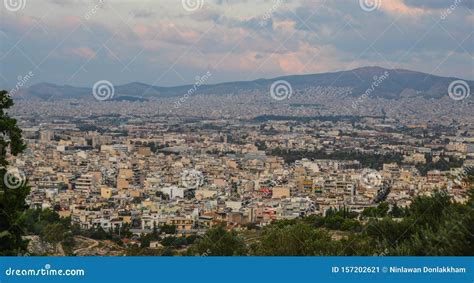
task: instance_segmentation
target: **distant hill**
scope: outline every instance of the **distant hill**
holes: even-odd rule
[[[388,73],[388,78],[382,81],[371,95],[392,99],[396,99],[406,95],[421,95],[428,98],[439,98],[447,94],[448,85],[457,78],[441,77],[419,72],[399,69],[390,70],[378,67],[364,67],[346,71],[317,74],[285,76],[271,79],[262,79],[251,81],[241,81],[199,86],[196,93],[203,94],[226,94],[249,90],[256,90],[268,92],[273,82],[280,80],[284,80],[290,83],[294,91],[315,87],[350,87],[352,91],[351,96],[359,96],[372,86],[374,79]],[[122,100],[134,100],[133,97],[144,99],[165,97],[182,96],[195,86],[185,85],[173,87],[160,87],[137,82],[127,84],[115,86],[115,99]],[[92,88],[65,85],[61,86],[48,83],[39,83],[21,91],[22,97],[45,100],[52,99],[91,98]],[[467,81],[471,89],[474,89],[474,81]]]

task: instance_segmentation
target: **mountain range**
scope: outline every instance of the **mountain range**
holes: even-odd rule
[[[458,78],[442,77],[420,72],[400,69],[386,69],[378,67],[364,67],[351,70],[317,74],[283,76],[271,79],[260,79],[252,81],[239,81],[214,84],[190,85],[185,85],[170,87],[163,87],[137,82],[114,86],[114,99],[125,99],[130,100],[182,96],[191,89],[196,89],[195,94],[225,94],[255,90],[267,93],[274,81],[283,80],[289,83],[294,91],[317,87],[348,87],[352,89],[351,95],[356,97],[366,92],[379,77],[379,83],[371,95],[391,99],[397,99],[407,94],[421,95],[426,98],[440,98],[447,94],[449,85]],[[92,93],[92,87],[78,87],[67,85],[59,85],[48,83],[40,83],[18,91],[21,98],[47,100],[53,96],[55,100],[60,99],[77,99],[90,98]],[[465,81],[471,89],[474,89],[474,81]],[[388,74],[387,78],[380,82],[380,77]]]

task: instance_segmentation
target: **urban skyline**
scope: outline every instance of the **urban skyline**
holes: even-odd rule
[[[183,0],[179,1],[5,0],[1,7],[0,56],[0,256],[422,256],[473,256],[474,250],[474,107],[472,91],[474,87],[474,5],[472,1],[382,0],[326,1],[322,0],[268,1]]]

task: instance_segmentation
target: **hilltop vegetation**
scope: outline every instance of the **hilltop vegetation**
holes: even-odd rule
[[[250,244],[245,241],[246,232],[238,233],[233,231],[229,232],[219,227],[210,230],[189,249],[188,255],[205,254],[216,256],[247,255],[268,256],[361,256],[383,255],[404,256],[474,256],[474,193],[471,189],[469,200],[463,204],[454,202],[443,192],[439,192],[431,197],[417,197],[410,206],[405,209],[393,206],[389,211],[387,203],[381,203],[376,209],[368,208],[360,215],[343,210],[332,212],[325,216],[311,216],[301,219],[277,221],[253,234],[254,239]]]

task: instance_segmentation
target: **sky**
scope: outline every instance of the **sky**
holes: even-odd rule
[[[97,81],[107,80],[117,85],[133,82],[140,82],[161,86],[189,84],[208,72],[213,74],[206,83],[271,78],[286,75],[319,73],[353,69],[364,66],[376,66],[407,69],[470,80],[474,79],[474,0],[253,0],[5,0],[0,5],[0,88],[12,88],[20,82],[24,87],[41,82],[90,87]]]

